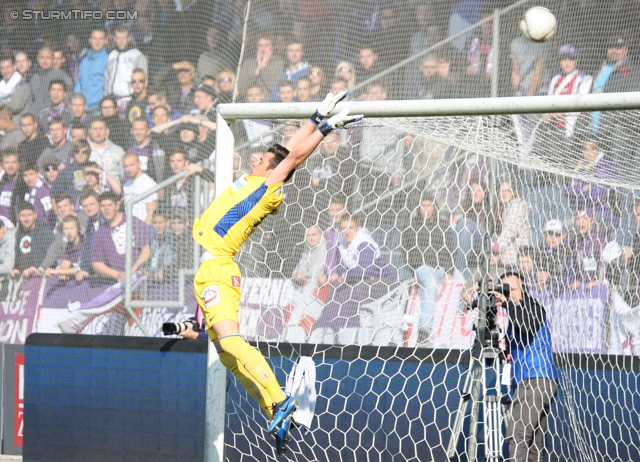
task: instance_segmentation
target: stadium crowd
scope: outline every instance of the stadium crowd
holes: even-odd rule
[[[191,221],[196,178],[203,178],[212,189],[214,176],[207,162],[214,160],[216,103],[320,101],[328,91],[350,90],[349,98],[362,100],[425,99],[490,96],[493,62],[491,23],[394,73],[372,80],[383,70],[488,16],[497,3],[479,0],[453,2],[448,10],[442,1],[260,1],[251,17],[253,34],[240,65],[243,2],[106,0],[88,2],[95,9],[137,10],[137,20],[13,20],[8,13],[22,9],[22,2],[3,2],[0,35],[0,277],[56,276],[61,280],[94,278],[111,283],[125,279],[124,203],[185,169],[188,176],[134,205],[134,267],[156,284],[177,280],[179,269],[192,267]],[[424,141],[397,129],[368,122],[343,134],[331,133],[285,188],[284,220],[269,220],[240,256],[247,275],[292,278],[303,294],[327,302],[315,325],[336,331],[357,325],[357,304],[382,296],[401,280],[416,280],[421,304],[421,338],[426,339],[439,290],[444,279],[476,280],[488,219],[493,225],[491,264],[495,272],[518,267],[532,290],[555,297],[564,291],[595,287],[606,279],[624,286],[627,300],[634,306],[639,302],[635,289],[640,261],[640,204],[631,193],[606,185],[619,169],[633,168],[638,138],[629,119],[609,113],[544,114],[537,125],[525,116],[512,120],[520,142],[531,145],[533,153],[554,162],[554,152],[575,153],[576,170],[603,183],[504,166],[495,192],[487,188],[487,159],[470,155],[459,161],[430,165]],[[501,55],[508,57],[506,85],[500,85],[500,95],[562,95],[640,90],[640,72],[633,55],[635,39],[622,28],[609,27],[604,48],[591,32],[569,31],[572,40],[556,45],[532,43],[515,34]],[[266,120],[245,120],[234,126],[237,144],[248,146],[236,154],[237,176],[272,142],[281,142],[297,130],[295,122],[281,128]],[[32,1],[34,8],[49,11],[88,7],[80,1]],[[431,170],[446,179],[446,187],[435,188],[423,178]],[[489,195],[495,196],[498,212],[488,210]],[[443,148],[443,160],[455,153]]]

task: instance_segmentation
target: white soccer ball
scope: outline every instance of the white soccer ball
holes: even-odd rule
[[[537,6],[531,8],[525,12],[520,21],[520,29],[524,37],[528,40],[539,43],[544,42],[551,38],[555,34],[557,27],[557,23],[555,15],[551,11],[543,7]]]

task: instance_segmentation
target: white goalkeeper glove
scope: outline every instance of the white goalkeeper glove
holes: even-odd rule
[[[327,121],[318,126],[318,130],[325,136],[329,133],[335,129],[342,128],[348,124],[362,120],[364,116],[362,115],[349,115],[349,109],[343,109],[341,112],[333,116]]]
[[[328,93],[325,99],[321,102],[313,116],[309,120],[317,126],[335,107],[337,103],[344,99],[347,95],[347,91],[342,91],[334,96],[332,93]]]

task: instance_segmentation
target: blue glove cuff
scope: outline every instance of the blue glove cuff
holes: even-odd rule
[[[335,129],[329,125],[329,124],[325,122],[318,126],[318,130],[325,136],[327,135]]]
[[[317,111],[311,116],[310,120],[314,125],[318,126],[322,120],[325,118]]]

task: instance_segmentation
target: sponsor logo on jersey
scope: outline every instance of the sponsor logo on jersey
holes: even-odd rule
[[[241,277],[235,276],[231,276],[231,285],[234,287],[240,287],[241,285]]]
[[[232,190],[237,191],[243,187],[248,183],[247,179],[243,176],[242,176],[238,178],[232,183]]]
[[[202,294],[202,297],[206,308],[220,303],[220,298],[218,285],[214,285],[206,288],[205,289]]]

